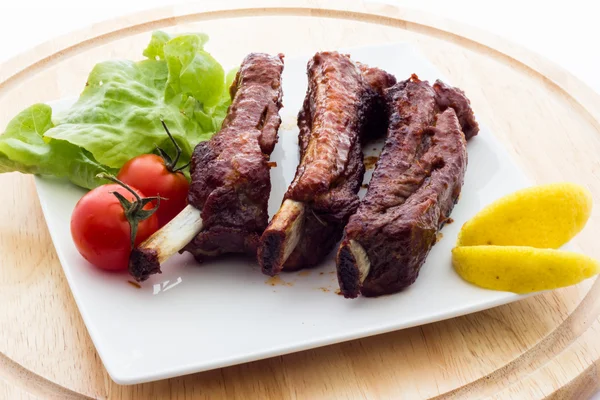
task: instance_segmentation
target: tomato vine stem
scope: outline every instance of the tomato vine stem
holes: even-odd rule
[[[96,177],[101,179],[105,179],[113,182],[121,186],[133,195],[135,199],[134,201],[130,201],[120,193],[115,191],[111,192],[119,201],[123,208],[124,214],[130,226],[130,240],[132,250],[135,246],[135,241],[139,224],[154,214],[158,209],[160,205],[160,200],[167,200],[159,196],[147,197],[142,198],[134,189],[114,176],[106,173],[99,173]],[[151,202],[156,202],[156,205],[151,209],[145,211],[144,207]]]

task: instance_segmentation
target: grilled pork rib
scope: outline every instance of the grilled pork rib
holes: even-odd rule
[[[283,54],[275,57],[259,53],[252,53],[245,58],[230,90],[233,100],[221,129],[211,140],[199,143],[193,153],[190,168],[192,181],[188,198],[189,204],[181,214],[132,252],[130,260],[129,273],[139,281],[147,279],[151,274],[160,273],[160,263],[182,248],[192,253],[198,260],[228,252],[243,252],[255,256],[260,236],[268,224],[268,201],[271,189],[268,160],[277,140],[277,133],[281,120],[278,113],[282,105],[281,75],[283,70]]]
[[[432,86],[413,75],[409,80],[401,82],[386,91],[391,114],[386,142],[370,182],[367,194],[345,228],[345,234],[337,255],[337,270],[340,287],[345,297],[353,298],[359,295],[374,296],[396,292],[413,283],[417,277],[420,269],[436,239],[437,233],[449,216],[460,194],[467,163],[466,139],[476,135],[479,129],[468,100],[462,91],[448,86],[439,81]]]
[[[340,239],[344,225],[357,208],[359,201],[357,194],[363,179],[364,171],[360,138],[373,137],[386,133],[382,122],[387,120],[383,89],[394,84],[396,79],[383,71],[356,64],[347,56],[334,52],[320,52],[309,61],[307,68],[309,84],[303,107],[298,116],[300,160],[294,179],[285,195],[282,205],[262,236],[258,252],[258,260],[264,273],[274,276],[284,268],[291,270],[315,265],[328,253]]]

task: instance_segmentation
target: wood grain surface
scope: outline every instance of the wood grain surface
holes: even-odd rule
[[[448,398],[585,398],[599,389],[600,335],[600,282],[588,281],[573,287],[544,293],[513,304],[446,321],[280,357],[142,385],[120,386],[110,380],[95,350],[75,304],[50,239],[31,177],[17,174],[0,175],[0,383],[0,398],[93,398],[134,399],[173,398],[307,399]],[[479,120],[494,132],[536,184],[566,180],[588,186],[597,202],[600,197],[600,97],[567,72],[523,48],[470,27],[409,10],[368,2],[291,0],[282,5],[270,0],[235,1],[211,2],[153,10],[105,22],[49,42],[0,65],[0,126],[27,105],[79,94],[93,65],[102,60],[118,58],[138,59],[153,29],[165,29],[171,32],[200,31],[210,34],[209,51],[226,66],[237,64],[250,51],[283,52],[288,56],[309,55],[316,50],[402,41],[414,43],[453,83],[467,91]],[[600,248],[597,244],[600,222],[597,210],[575,244],[587,254],[600,259]]]

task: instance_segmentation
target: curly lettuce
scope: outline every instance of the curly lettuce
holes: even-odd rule
[[[228,90],[235,72],[226,75],[222,67],[203,47],[209,38],[203,34],[184,34],[173,37],[163,32],[155,32],[143,54],[148,58],[138,62],[120,60],[103,62],[96,65],[89,75],[85,88],[76,103],[69,109],[53,116],[50,107],[42,104],[35,105],[22,112],[9,123],[4,134],[0,136],[0,172],[18,172],[65,177],[78,186],[92,188],[101,183],[94,177],[100,172],[114,172],[130,159],[138,155],[153,152],[158,145],[168,152],[174,150],[159,120],[163,119],[183,151],[181,163],[187,163],[196,144],[210,138],[219,129],[231,101]]]

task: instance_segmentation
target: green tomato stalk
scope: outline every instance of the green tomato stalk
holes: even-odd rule
[[[174,146],[176,153],[174,160],[161,148],[157,146],[157,150],[160,155],[163,159],[166,167],[169,172],[174,173],[180,172],[189,166],[190,162],[189,162],[178,168],[177,169],[177,165],[182,154],[182,150],[181,148],[170,132],[164,120],[161,118],[161,122],[167,134]]]
[[[130,234],[131,248],[135,248],[135,240],[137,233],[139,223],[147,219],[157,211],[160,205],[160,200],[167,200],[159,196],[141,198],[137,192],[128,185],[112,175],[103,173],[97,175],[98,178],[111,181],[121,186],[131,193],[132,193],[135,198],[134,202],[129,200],[119,192],[111,192],[119,201],[123,208],[125,216],[130,226]],[[156,201],[156,206],[148,211],[144,209],[145,205],[154,201]]]

